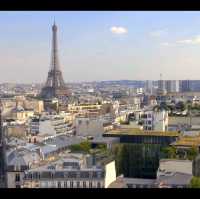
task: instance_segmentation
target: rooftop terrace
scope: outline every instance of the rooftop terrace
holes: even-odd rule
[[[199,147],[200,145],[200,136],[182,136],[181,138],[171,145],[175,146],[179,146],[192,147]]]
[[[166,132],[158,131],[144,131],[137,128],[123,128],[121,129],[115,129],[104,133],[104,135],[133,135],[138,136],[136,135],[141,136],[163,136],[178,137],[180,134],[176,131],[164,131]]]

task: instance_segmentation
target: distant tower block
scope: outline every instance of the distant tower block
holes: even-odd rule
[[[67,97],[71,94],[70,93],[64,82],[61,70],[60,69],[58,56],[57,37],[57,27],[55,23],[55,21],[53,27],[52,25],[53,36],[52,43],[52,47],[51,64],[50,69],[48,73],[48,77],[44,87],[42,89],[40,96],[45,99],[50,99],[56,97],[58,98]]]

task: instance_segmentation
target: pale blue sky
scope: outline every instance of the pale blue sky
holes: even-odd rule
[[[163,73],[163,79],[200,79],[200,12],[165,12],[139,12],[132,11],[130,12],[104,12],[100,11],[96,12],[87,11],[43,12],[6,12],[0,11],[0,82],[19,82],[23,83],[40,82],[46,81],[48,71],[50,66],[51,44],[51,26],[55,18],[58,28],[58,40],[60,65],[66,82],[110,80],[130,79],[131,80],[159,79],[159,74]]]

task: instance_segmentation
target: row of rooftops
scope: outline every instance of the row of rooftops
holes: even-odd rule
[[[178,131],[164,131],[166,132],[158,131],[151,131],[143,130],[136,128],[125,127],[121,128],[117,128],[106,132],[105,131],[103,135],[107,137],[112,136],[120,137],[121,136],[149,136],[168,137],[175,137],[179,138],[174,142],[170,144],[173,146],[180,147],[200,147],[200,133],[193,134],[189,133],[187,134],[181,133]]]
[[[12,162],[10,158],[9,157],[12,157],[17,159],[20,155],[22,157],[26,155],[27,154],[32,155],[30,154],[36,152],[44,157],[49,155],[50,154],[57,152],[62,149],[66,148],[71,145],[76,144],[78,144],[83,141],[83,139],[79,137],[73,137],[59,136],[54,138],[46,140],[45,142],[38,144],[27,143],[25,140],[17,139],[13,139],[9,140],[8,145],[10,146],[10,150],[7,153],[8,160],[8,164],[12,164]],[[11,156],[10,156],[11,154],[16,154]]]
[[[192,175],[178,172],[177,172],[170,176],[161,176],[157,179],[149,179],[131,178],[126,178],[120,177],[114,182],[110,184],[108,188],[149,188],[165,188],[170,187],[174,188],[181,187],[188,187],[189,184],[192,178]]]
[[[24,140],[18,139],[10,139],[8,143],[10,147],[10,149],[7,153],[7,165],[13,168],[17,165],[26,166],[32,165],[33,167],[37,167],[41,165],[47,165],[49,160],[50,161],[62,159],[64,153],[64,155],[65,155],[71,151],[66,149],[71,145],[78,144],[84,141],[87,138],[79,137],[69,137],[61,135],[57,137],[48,139],[42,143],[32,144],[33,143],[28,143]],[[95,144],[97,142],[103,142],[104,144],[106,138],[100,138],[96,140],[94,140]],[[109,141],[109,142],[113,140],[113,138],[112,137]],[[80,157],[77,158],[80,159]],[[111,161],[111,159],[108,160]]]
[[[39,166],[40,167],[35,167],[29,170],[30,171],[35,171],[39,172],[46,171],[79,171],[77,170],[89,171],[94,170],[99,171],[103,170],[101,166],[95,166],[86,162],[86,159],[92,158],[92,156],[88,155],[79,154],[79,156],[75,156],[75,154],[68,153],[70,154],[66,154],[64,158],[60,157],[58,160]]]

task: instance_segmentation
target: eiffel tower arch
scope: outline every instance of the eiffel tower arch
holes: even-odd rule
[[[57,98],[63,98],[68,97],[70,96],[70,92],[65,83],[63,78],[59,63],[58,55],[57,36],[57,29],[58,29],[55,23],[55,21],[52,27],[53,36],[52,41],[52,47],[51,62],[50,71],[49,69],[47,80],[44,87],[42,89],[40,95],[43,99],[51,99],[56,97]]]

